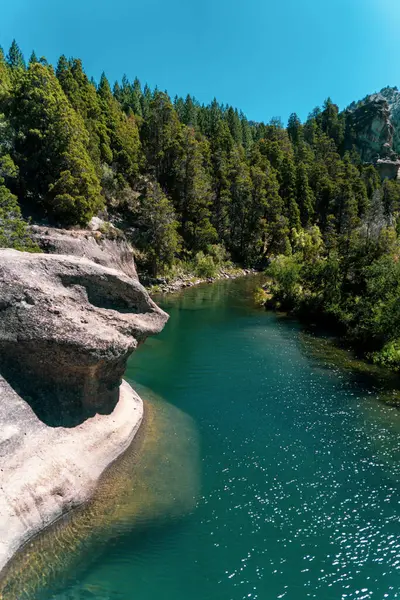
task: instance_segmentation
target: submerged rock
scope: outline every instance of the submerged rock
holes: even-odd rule
[[[87,599],[120,598],[119,592],[108,590],[96,575],[96,562],[107,547],[128,535],[137,542],[148,531],[156,532],[159,526],[161,536],[163,526],[180,520],[194,509],[199,492],[200,465],[198,432],[194,421],[187,415],[141,386],[140,392],[144,405],[144,417],[137,434],[126,451],[103,472],[90,501],[72,511],[35,537],[18,553],[0,576],[0,600],[38,600],[43,598],[57,600]],[[133,588],[128,598],[136,596]],[[126,600],[126,594],[120,596]]]
[[[122,378],[129,355],[148,335],[160,332],[168,317],[151,299],[139,282],[119,271],[98,265],[86,259],[67,256],[32,254],[5,249],[0,252],[0,571],[24,543],[64,514],[90,498],[103,471],[129,446],[142,420],[143,408],[140,398]]]

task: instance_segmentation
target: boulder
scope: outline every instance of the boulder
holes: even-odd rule
[[[124,237],[113,226],[108,226],[114,237],[110,237],[101,232],[107,226],[101,219],[92,218],[89,230],[66,230],[35,225],[30,228],[33,238],[44,253],[68,255],[87,258],[98,264],[121,271],[130,277],[138,279],[134,258],[133,249]]]
[[[129,355],[148,335],[160,332],[168,316],[156,306],[139,282],[118,271],[100,266],[86,259],[57,255],[31,254],[5,249],[0,252],[0,372],[17,392],[30,403],[40,418],[49,424],[74,425],[99,412],[109,414],[117,404],[119,388]]]
[[[0,257],[0,572],[25,542],[66,513],[90,499],[104,470],[128,448],[142,420],[143,406],[140,398],[122,378],[129,355],[148,335],[158,333],[169,316],[158,308],[138,281],[119,271],[96,264],[88,259],[69,256],[25,253],[2,248]]]
[[[143,416],[143,404],[139,397],[125,381],[121,384],[119,401],[110,415],[97,415],[72,428],[50,427],[41,422],[27,403],[21,399],[6,381],[0,376],[0,580],[3,570],[18,550],[38,533],[72,510],[80,506],[90,499],[104,470],[129,447],[141,423]]]

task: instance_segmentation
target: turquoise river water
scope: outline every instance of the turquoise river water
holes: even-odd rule
[[[99,558],[55,598],[118,600],[301,600],[400,599],[400,545],[399,504],[400,412],[376,400],[377,391],[308,351],[308,344],[298,325],[253,307],[252,297],[256,279],[244,278],[190,289],[159,301],[172,317],[160,337],[149,339],[133,356],[127,377],[158,395],[191,417],[200,440],[200,488],[194,505],[184,517],[155,523],[150,515],[138,531],[128,529],[107,544]]]

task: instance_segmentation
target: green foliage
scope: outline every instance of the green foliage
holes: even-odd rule
[[[0,248],[12,248],[25,251],[38,252],[39,249],[32,239],[28,231],[26,222],[22,218],[20,208],[17,199],[4,184],[4,179],[0,176]]]
[[[8,95],[11,83],[10,81],[9,70],[6,64],[3,51],[0,46],[0,111],[3,104]]]
[[[207,246],[217,240],[217,234],[210,220],[211,192],[211,181],[204,164],[204,155],[207,151],[207,145],[197,140],[193,130],[187,127],[183,127],[180,136],[180,155],[174,158],[174,169],[175,179],[173,193],[174,202],[177,212],[180,216],[180,231],[188,249],[197,250],[205,250]]]
[[[231,259],[230,261],[230,256],[225,247],[221,244],[214,244],[207,247],[207,254],[211,256],[214,262],[217,267],[228,267],[232,266]]]
[[[283,308],[292,308],[296,306],[301,293],[301,277],[302,265],[298,258],[294,256],[286,256],[280,255],[273,259],[265,273],[273,280],[274,284],[272,291],[275,297]]]
[[[362,163],[363,140],[358,138],[351,111],[340,112],[330,98],[311,113],[304,124],[294,112],[285,128],[276,117],[268,123],[252,123],[239,109],[213,101],[206,107],[191,96],[171,100],[168,94],[124,77],[111,88],[104,72],[97,85],[87,77],[80,59],[61,56],[55,70],[33,52],[27,69],[19,45],[14,41],[6,58],[0,48],[0,244],[29,249],[31,243],[21,213],[63,226],[85,225],[98,211],[107,211],[136,243],[144,267],[153,274],[178,274],[192,270],[199,277],[213,277],[220,269],[229,267],[230,258],[245,266],[267,267],[271,283],[264,296],[286,308],[332,323],[353,342],[361,345],[378,362],[397,368],[400,336],[400,274],[399,270],[400,182],[381,180],[376,167]]]
[[[178,224],[174,210],[170,201],[163,193],[159,185],[155,184],[148,187],[146,193],[141,200],[138,211],[137,223],[139,227],[139,232],[136,239],[139,248],[145,251],[149,269],[154,276],[172,265],[175,257],[181,247],[181,239],[178,233]]]
[[[400,372],[400,340],[396,339],[387,343],[382,349],[371,354],[372,361],[376,364],[390,369],[396,372]]]
[[[212,278],[216,276],[217,272],[217,266],[214,261],[213,257],[209,255],[206,255],[201,251],[195,255],[193,263],[195,275],[201,278]]]
[[[9,67],[13,70],[19,69],[24,70],[26,67],[24,57],[15,39],[14,39],[10,47],[9,51],[7,55],[7,63]]]
[[[56,222],[67,224],[85,224],[102,206],[100,185],[87,150],[88,142],[88,135],[81,117],[72,109],[51,68],[38,63],[33,63],[17,82],[9,109],[10,122],[16,133],[13,154],[14,161],[18,165],[20,174],[19,188],[34,207],[35,213],[44,214]]]

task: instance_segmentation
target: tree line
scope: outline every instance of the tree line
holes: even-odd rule
[[[104,72],[98,83],[87,77],[80,59],[61,56],[55,68],[33,52],[27,64],[15,40],[6,55],[0,49],[0,246],[33,249],[24,218],[64,227],[85,226],[93,215],[104,215],[126,233],[138,250],[142,268],[155,275],[166,273],[179,264],[200,260],[212,267],[229,257],[237,264],[262,268],[268,265],[275,282],[271,293],[281,304],[325,315],[342,324],[357,339],[368,339],[372,352],[388,343],[392,320],[398,318],[394,311],[387,317],[387,306],[396,311],[394,298],[398,298],[398,248],[400,187],[398,181],[382,181],[374,165],[362,163],[351,112],[339,110],[329,97],[321,108],[314,109],[303,124],[294,112],[285,126],[276,118],[267,123],[250,122],[239,109],[213,101],[208,105],[201,104],[191,96],[170,98],[167,92],[141,85],[140,80],[129,81],[126,76],[111,86]]]

